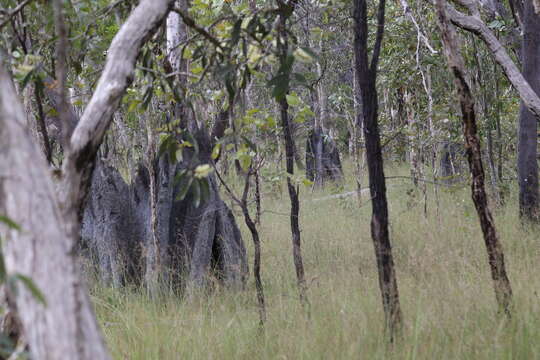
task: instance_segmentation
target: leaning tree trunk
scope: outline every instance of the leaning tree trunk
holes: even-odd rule
[[[12,273],[20,273],[32,279],[45,294],[46,306],[40,305],[28,290],[22,288],[13,296],[32,357],[36,359],[108,359],[109,355],[103,341],[84,285],[79,272],[79,265],[75,257],[76,244],[80,234],[83,205],[90,186],[96,153],[121,99],[133,76],[136,60],[143,42],[157,29],[169,10],[171,0],[142,0],[116,35],[109,49],[105,66],[93,96],[69,140],[69,149],[65,157],[59,197],[55,192],[53,182],[48,169],[36,146],[30,140],[24,125],[26,122],[24,112],[17,99],[14,88],[5,71],[0,68],[0,132],[1,136],[0,177],[0,205],[9,217],[22,226],[23,231],[2,231],[7,240],[3,245],[7,270]]]
[[[537,155],[537,119],[522,102],[520,111],[518,153],[518,170],[520,214],[522,218],[536,222],[540,222],[540,200]],[[540,14],[535,13],[533,5],[533,0],[524,0],[522,61],[523,63],[523,75],[535,92],[540,96]]]
[[[354,0],[354,47],[356,74],[356,79],[362,98],[362,113],[357,114],[359,125],[363,120],[370,189],[372,201],[371,235],[373,240],[379,276],[379,284],[381,292],[386,325],[391,341],[398,335],[402,326],[402,318],[396,277],[388,227],[388,210],[383,162],[378,123],[378,103],[376,87],[376,80],[377,68],[384,30],[385,0],[380,0],[378,12],[378,28],[370,66],[368,62],[368,33],[367,4],[365,0]]]
[[[38,148],[32,141],[26,126],[24,111],[17,98],[14,87],[4,69],[0,68],[0,213],[8,216],[21,227],[21,232],[0,227],[7,272],[14,274],[21,274],[30,278],[45,296],[46,305],[42,305],[28,289],[20,286],[14,298],[25,337],[29,344],[32,357],[36,359],[109,359],[108,354],[92,309],[91,303],[82,279],[74,250],[74,240],[65,230],[65,222],[48,167]]]
[[[487,250],[496,297],[500,309],[509,314],[512,298],[511,285],[506,273],[503,250],[497,235],[495,225],[488,205],[484,179],[484,171],[482,162],[480,141],[478,137],[473,98],[466,76],[464,61],[460,52],[461,50],[456,38],[457,34],[449,21],[444,6],[445,0],[438,0],[437,4],[440,28],[442,33],[442,40],[449,67],[455,77],[455,84],[458,91],[461,108],[466,151],[472,178],[472,198],[478,214]]]
[[[478,36],[488,47],[497,63],[503,70],[506,77],[519,94],[522,102],[520,114],[520,125],[518,151],[518,176],[520,188],[520,214],[524,217],[537,222],[540,218],[539,210],[538,169],[536,158],[537,151],[536,146],[536,133],[537,125],[533,119],[540,120],[540,78],[538,74],[540,45],[540,15],[536,11],[538,0],[531,0],[510,2],[511,6],[514,4],[519,15],[516,19],[520,22],[524,34],[523,39],[523,75],[520,71],[499,40],[482,20],[480,16],[479,1],[454,0],[471,14],[469,15],[457,10],[449,3],[444,4],[447,17],[455,25]]]

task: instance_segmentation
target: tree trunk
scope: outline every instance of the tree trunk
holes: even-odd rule
[[[380,0],[378,12],[378,28],[372,58],[370,66],[368,62],[368,31],[367,4],[365,0],[354,0],[354,30],[355,34],[354,43],[356,79],[362,98],[362,114],[357,117],[363,120],[370,189],[372,200],[371,234],[374,246],[379,276],[379,281],[385,318],[385,322],[391,341],[399,334],[402,326],[402,320],[396,276],[388,228],[388,208],[386,196],[386,188],[378,123],[378,103],[376,87],[376,78],[378,62],[384,29],[385,0]]]
[[[65,221],[46,162],[26,129],[26,119],[10,79],[4,69],[0,68],[0,213],[7,215],[21,227],[21,231],[9,230],[1,226],[4,253],[7,271],[13,274],[21,274],[30,278],[45,296],[46,306],[42,305],[26,287],[20,287],[14,299],[25,337],[29,344],[32,357],[36,359],[110,359],[93,312],[89,297],[82,279],[74,248],[76,239],[66,232]]]
[[[540,200],[537,155],[537,119],[533,113],[532,114],[523,102],[520,110],[518,152],[518,170],[520,214],[522,218],[536,223],[540,222]],[[532,0],[524,0],[523,33],[522,59],[523,65],[523,75],[525,79],[536,93],[540,96],[540,15],[535,14]]]
[[[461,49],[456,38],[457,34],[447,18],[443,0],[437,0],[437,5],[443,44],[449,67],[455,77],[455,84],[458,91],[461,108],[466,151],[472,178],[471,188],[473,201],[478,214],[487,250],[496,297],[500,309],[509,314],[511,310],[512,292],[510,283],[506,273],[503,250],[497,235],[495,225],[488,204],[485,189],[483,164],[482,163],[480,142],[478,138],[473,96],[466,78],[465,66],[461,53]]]
[[[81,280],[79,265],[75,258],[77,241],[80,235],[83,206],[90,186],[97,151],[123,95],[132,80],[137,56],[142,45],[157,28],[168,12],[171,0],[142,0],[134,10],[114,38],[108,52],[106,63],[95,92],[70,140],[70,145],[63,164],[63,176],[59,201],[46,165],[34,144],[30,141],[26,130],[24,112],[16,97],[14,88],[5,71],[0,69],[0,123],[1,141],[0,172],[1,176],[0,205],[8,216],[21,225],[24,231],[3,231],[7,240],[3,245],[7,269],[12,273],[20,273],[30,278],[45,294],[47,306],[40,305],[28,290],[22,289],[14,297],[25,336],[28,341],[32,357],[36,359],[109,359],[108,354],[100,333],[85,287]]]
[[[300,205],[298,195],[298,189],[293,183],[291,177],[294,173],[295,149],[291,126],[288,111],[288,105],[285,95],[278,99],[285,151],[286,161],[286,171],[290,176],[287,176],[287,186],[291,205],[290,220],[292,237],[293,253],[293,257],[297,278],[300,299],[303,305],[308,305],[307,291],[307,287],[301,250],[301,240],[299,224],[299,217]],[[279,20],[279,30],[278,48],[280,63],[284,64],[289,54],[287,31],[286,29],[288,16],[281,14]]]

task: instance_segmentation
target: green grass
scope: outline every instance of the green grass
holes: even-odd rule
[[[514,292],[515,310],[511,320],[498,315],[482,236],[468,186],[455,189],[439,188],[439,208],[437,216],[433,187],[428,185],[428,217],[424,216],[422,196],[409,196],[410,182],[396,179],[388,181],[392,241],[405,326],[403,338],[393,346],[388,346],[383,336],[383,316],[373,249],[369,229],[371,208],[366,194],[364,205],[359,208],[355,197],[317,201],[312,200],[340,191],[336,188],[312,192],[305,187],[301,192],[301,221],[303,254],[309,288],[308,294],[311,305],[310,318],[299,302],[292,259],[288,198],[284,190],[280,199],[274,194],[265,194],[263,201],[262,235],[262,274],[267,300],[268,321],[264,333],[259,332],[255,290],[252,277],[245,292],[234,293],[219,291],[210,296],[186,302],[171,295],[152,302],[144,293],[99,288],[92,290],[96,311],[112,353],[116,359],[431,359],[540,359],[540,241],[536,232],[523,230],[518,220],[515,194],[510,195],[506,207],[495,211],[496,225],[505,250],[507,268]],[[237,217],[252,261],[251,239],[239,213]],[[387,169],[388,175],[407,175],[407,168]],[[352,182],[349,178],[345,190],[353,190]]]

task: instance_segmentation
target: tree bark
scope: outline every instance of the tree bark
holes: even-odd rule
[[[32,357],[36,359],[110,359],[92,309],[74,252],[75,240],[65,230],[65,221],[47,165],[26,129],[24,112],[17,98],[14,87],[4,69],[0,69],[0,210],[21,226],[21,231],[8,230],[1,226],[6,267],[9,273],[19,273],[30,278],[46,297],[46,306],[40,304],[30,291],[22,286],[14,298],[25,337],[29,344]]]
[[[82,282],[76,257],[76,246],[80,231],[83,206],[91,181],[96,154],[111,120],[113,114],[132,79],[136,60],[141,46],[156,29],[169,11],[172,0],[143,0],[135,9],[115,37],[109,49],[105,67],[93,96],[70,139],[70,145],[63,166],[60,202],[54,190],[52,179],[35,146],[29,139],[24,126],[24,113],[18,101],[12,84],[4,70],[0,70],[0,128],[2,139],[0,162],[1,186],[0,206],[4,207],[7,215],[22,226],[23,231],[4,234],[8,240],[3,244],[7,267],[9,271],[27,276],[46,294],[47,306],[40,305],[29,291],[23,289],[14,297],[25,335],[28,340],[32,357],[36,359],[109,359],[85,287]]]
[[[540,98],[532,88],[497,38],[482,20],[478,10],[474,1],[457,0],[458,3],[469,9],[472,15],[466,15],[456,10],[452,5],[445,3],[445,10],[450,21],[455,25],[480,37],[490,50],[496,62],[500,65],[509,81],[518,92],[523,103],[534,115],[536,119],[540,119]]]
[[[524,102],[521,103],[518,138],[518,173],[520,214],[523,219],[539,223],[540,221],[540,200],[538,170],[537,155],[537,145],[538,131],[537,119],[533,113],[529,110]],[[523,75],[525,79],[530,85],[537,95],[540,95],[540,15],[535,12],[532,0],[524,0],[522,60],[523,66]]]
[[[498,237],[495,226],[488,204],[484,180],[484,171],[481,156],[481,146],[478,138],[473,96],[466,77],[464,61],[460,52],[460,47],[457,41],[455,31],[449,22],[443,0],[437,0],[439,22],[442,34],[442,40],[449,67],[455,78],[455,85],[458,91],[461,108],[466,151],[472,178],[471,188],[473,201],[478,214],[487,250],[491,274],[493,280],[496,297],[500,309],[509,315],[511,310],[512,292],[510,282],[506,273],[503,250]]]
[[[288,111],[289,106],[284,95],[278,101],[282,129],[285,148],[286,162],[286,170],[289,176],[287,176],[287,186],[291,205],[290,220],[292,237],[293,253],[293,257],[297,278],[300,300],[304,306],[308,304],[307,291],[304,268],[301,249],[301,240],[299,224],[299,217],[300,205],[298,195],[298,189],[293,183],[291,177],[294,173],[295,149],[291,126]],[[279,29],[278,50],[281,65],[286,62],[289,55],[288,37],[286,29],[288,17],[281,13],[279,20]],[[288,10],[282,9],[285,13]]]
[[[367,4],[365,0],[354,0],[354,50],[357,85],[360,91],[362,100],[362,116],[364,123],[364,133],[366,144],[366,152],[368,167],[370,190],[372,201],[371,235],[373,240],[379,276],[379,281],[385,318],[386,328],[392,341],[400,332],[402,325],[402,316],[400,306],[398,289],[388,228],[388,210],[383,162],[378,123],[378,103],[376,85],[377,68],[384,30],[385,0],[379,1],[377,33],[370,66],[368,59],[368,31]]]

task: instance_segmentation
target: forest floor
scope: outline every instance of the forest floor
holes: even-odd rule
[[[342,189],[328,188],[323,191],[301,190],[301,210],[302,248],[309,289],[310,317],[302,307],[298,298],[292,255],[287,192],[266,191],[263,201],[263,213],[260,231],[262,239],[262,275],[267,303],[268,320],[263,334],[259,331],[255,287],[251,276],[246,291],[234,293],[219,291],[210,296],[187,302],[171,295],[153,302],[144,292],[95,288],[92,293],[96,311],[111,351],[116,359],[452,359],[540,359],[540,241],[537,232],[522,230],[518,217],[516,193],[509,194],[506,207],[494,210],[497,229],[504,246],[507,266],[514,293],[515,309],[510,321],[498,315],[482,236],[468,185],[453,188],[439,187],[439,205],[437,210],[433,185],[428,184],[428,213],[425,217],[422,194],[407,191],[413,188],[409,180],[389,179],[388,196],[390,209],[391,233],[404,321],[404,337],[391,347],[387,345],[383,336],[383,316],[374,254],[369,227],[371,209],[368,195],[363,194],[364,205],[359,208],[356,195],[343,198],[328,196],[355,190],[350,178]],[[241,227],[252,265],[253,250],[251,238],[238,212],[237,220]],[[387,168],[387,176],[408,175],[407,168]]]

